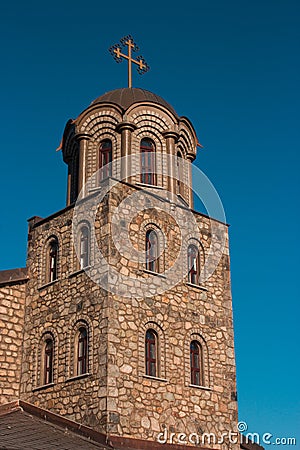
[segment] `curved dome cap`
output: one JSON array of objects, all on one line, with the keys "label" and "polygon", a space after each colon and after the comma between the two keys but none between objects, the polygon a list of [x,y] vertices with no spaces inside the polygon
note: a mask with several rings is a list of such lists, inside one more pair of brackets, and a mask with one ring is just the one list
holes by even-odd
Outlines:
[{"label": "curved dome cap", "polygon": [[90,105],[94,105],[100,103],[113,103],[121,107],[125,110],[129,108],[133,104],[146,101],[158,104],[164,107],[177,117],[178,117],[176,112],[171,105],[167,102],[161,97],[147,90],[142,89],[138,88],[122,88],[114,90],[108,92],[95,99]]}]

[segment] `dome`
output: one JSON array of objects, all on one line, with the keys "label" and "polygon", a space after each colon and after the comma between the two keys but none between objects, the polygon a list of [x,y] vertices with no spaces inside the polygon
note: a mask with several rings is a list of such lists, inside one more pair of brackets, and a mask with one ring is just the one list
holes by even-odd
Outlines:
[{"label": "dome", "polygon": [[119,106],[125,110],[129,108],[133,104],[146,101],[154,103],[162,106],[169,110],[173,114],[177,117],[177,114],[171,105],[167,102],[161,97],[147,90],[142,89],[138,88],[123,88],[114,90],[108,92],[95,99],[90,105],[94,105],[100,103],[106,103],[106,102],[115,104]]}]

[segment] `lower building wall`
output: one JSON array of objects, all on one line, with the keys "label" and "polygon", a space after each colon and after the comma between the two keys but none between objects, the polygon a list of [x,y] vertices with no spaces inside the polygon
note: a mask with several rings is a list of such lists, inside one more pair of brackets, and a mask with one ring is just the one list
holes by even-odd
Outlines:
[{"label": "lower building wall", "polygon": [[26,284],[23,282],[18,282],[12,285],[9,284],[0,286],[0,327],[1,331],[0,338],[0,404],[14,400],[19,397],[20,379],[22,360],[22,347],[24,323],[25,297],[25,290]]}]

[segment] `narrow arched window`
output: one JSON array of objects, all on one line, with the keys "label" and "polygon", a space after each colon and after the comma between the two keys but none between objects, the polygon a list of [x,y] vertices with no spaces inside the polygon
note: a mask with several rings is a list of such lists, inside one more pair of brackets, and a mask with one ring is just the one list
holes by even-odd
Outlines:
[{"label": "narrow arched window", "polygon": [[199,284],[200,266],[200,256],[199,251],[195,245],[190,245],[188,248],[188,281],[191,283],[196,285]]},{"label": "narrow arched window", "polygon": [[77,375],[82,375],[88,372],[88,337],[87,330],[85,327],[81,327],[78,331],[78,338],[77,359]]},{"label": "narrow arched window", "polygon": [[49,244],[48,249],[48,258],[47,269],[48,273],[47,276],[47,280],[48,282],[52,282],[56,280],[58,276],[58,243],[57,239],[52,239]]},{"label": "narrow arched window", "polygon": [[155,146],[152,140],[148,138],[143,138],[140,145],[141,169],[141,182],[145,184],[151,185],[155,185],[156,183],[155,157]]},{"label": "narrow arched window", "polygon": [[79,252],[80,264],[80,268],[83,269],[89,266],[90,262],[90,235],[89,230],[87,226],[85,226],[81,228],[80,233]]},{"label": "narrow arched window", "polygon": [[109,139],[105,139],[100,143],[99,156],[99,170],[100,168],[99,175],[100,181],[104,180],[112,175],[112,163],[112,143]]},{"label": "narrow arched window", "polygon": [[146,333],[145,344],[145,355],[146,371],[146,375],[152,376],[155,377],[158,375],[157,364],[157,335],[154,330],[149,329]]},{"label": "narrow arched window", "polygon": [[53,340],[48,338],[45,342],[44,349],[44,385],[49,384],[53,382]]},{"label": "narrow arched window", "polygon": [[148,230],[146,233],[146,240],[145,244],[146,256],[146,269],[153,272],[159,272],[159,248],[158,237],[157,233],[153,230]]},{"label": "narrow arched window", "polygon": [[177,166],[177,181],[176,179],[177,187],[177,194],[183,196],[184,186],[183,166],[183,161],[181,152],[178,151],[177,154],[176,162]]},{"label": "narrow arched window", "polygon": [[190,359],[191,379],[191,383],[192,385],[201,386],[203,385],[203,367],[202,348],[198,341],[192,341],[190,345]]},{"label": "narrow arched window", "polygon": [[71,178],[71,184],[72,182],[71,191],[71,203],[76,201],[79,193],[79,184],[80,186],[79,179],[79,148],[77,147],[76,151],[73,158],[73,168]]}]

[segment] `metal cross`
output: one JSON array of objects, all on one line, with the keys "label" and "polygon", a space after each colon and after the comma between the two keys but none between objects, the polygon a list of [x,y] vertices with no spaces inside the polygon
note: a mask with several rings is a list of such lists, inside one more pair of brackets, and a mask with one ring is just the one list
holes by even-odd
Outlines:
[{"label": "metal cross", "polygon": [[[135,60],[132,57],[132,52],[140,51],[138,47],[135,43],[131,35],[129,35],[124,37],[120,40],[120,44],[116,44],[110,47],[109,50],[112,56],[113,56],[117,63],[121,63],[124,58],[128,61],[128,87],[131,88],[132,86],[132,63],[136,64],[138,67],[137,69],[139,74],[143,75],[142,74],[150,70],[150,68],[144,59],[141,55],[137,56]],[[126,46],[128,47],[128,54],[121,53],[121,49]]]}]

